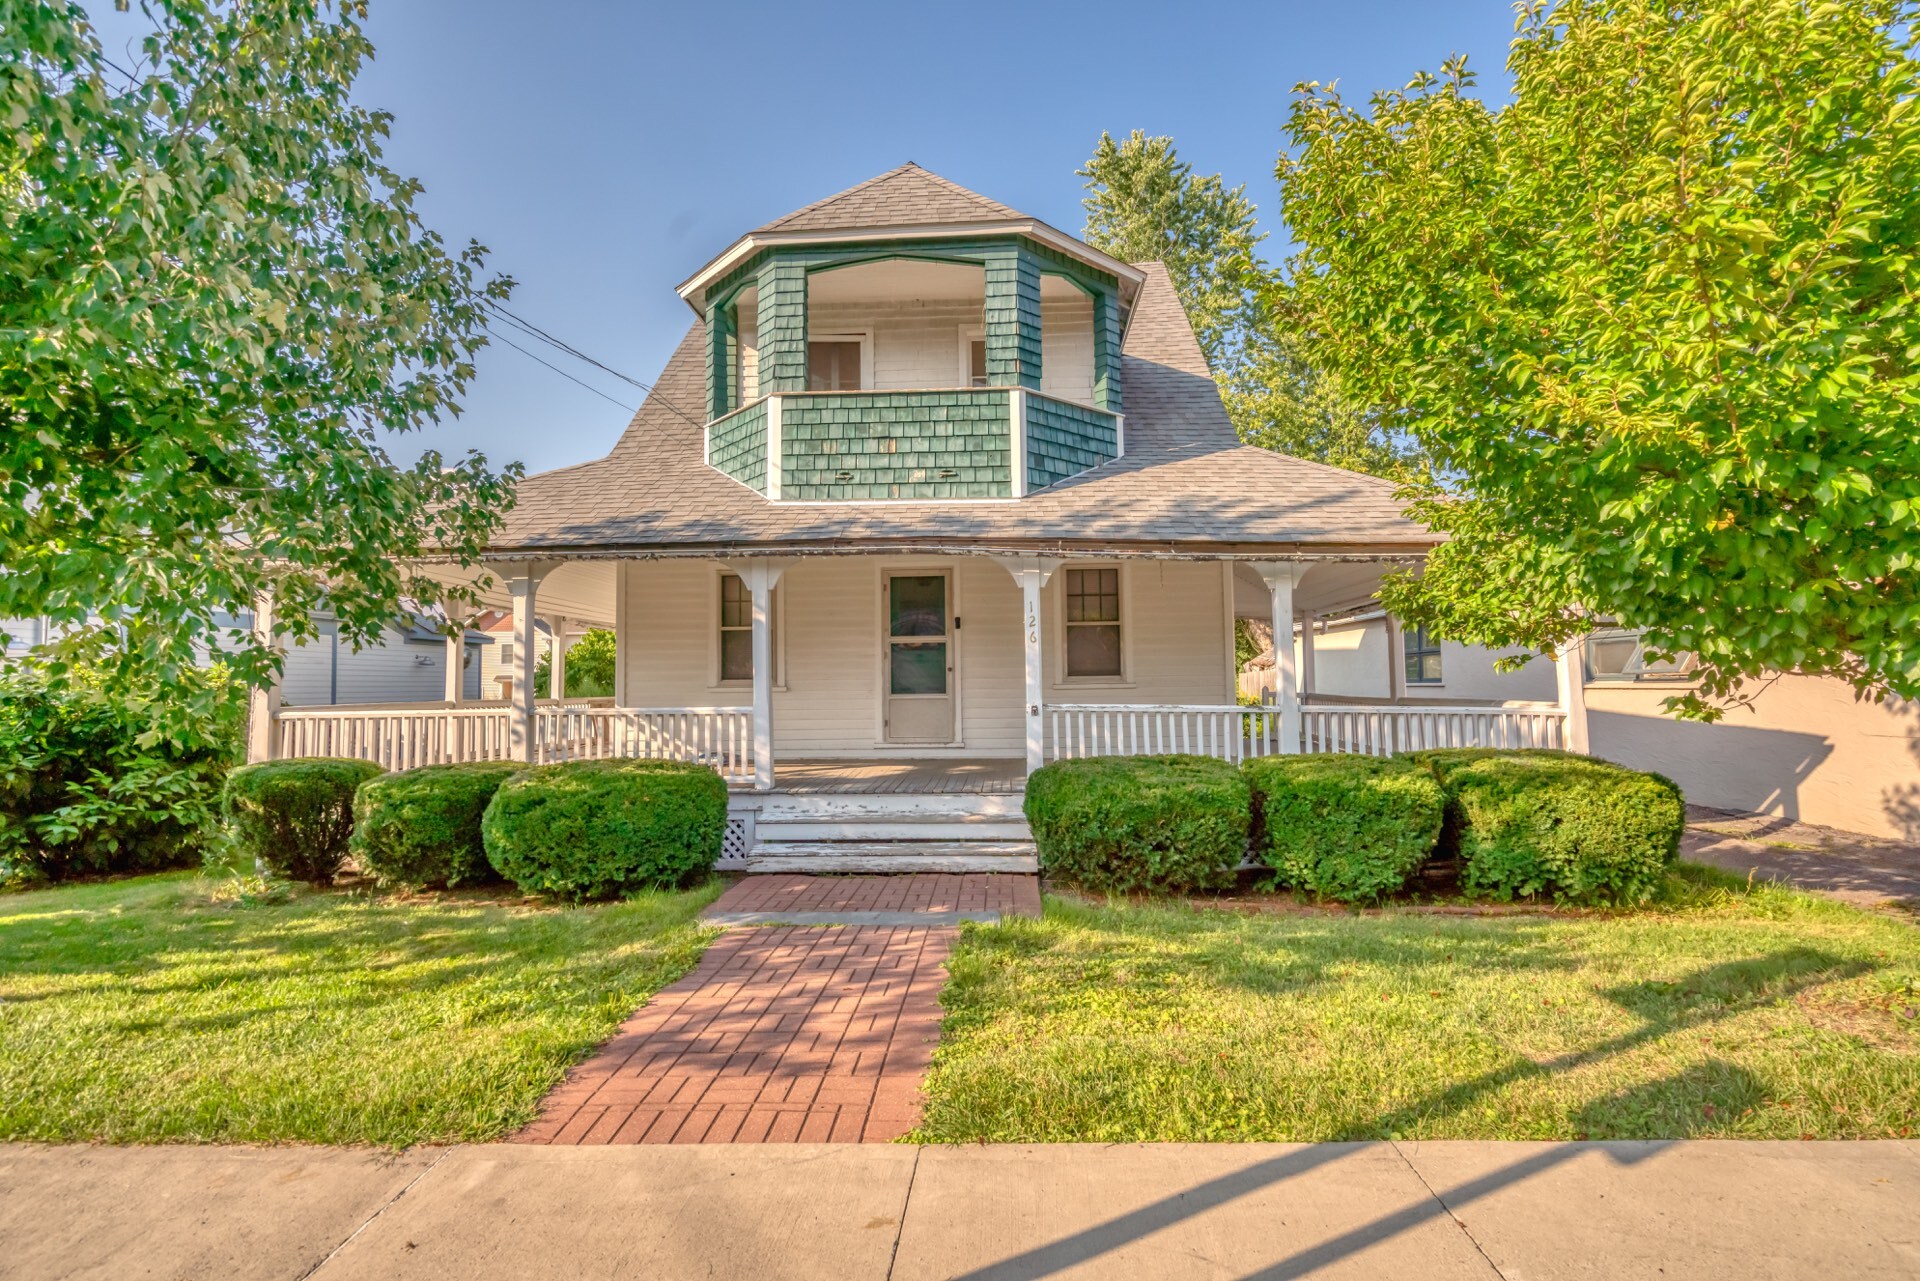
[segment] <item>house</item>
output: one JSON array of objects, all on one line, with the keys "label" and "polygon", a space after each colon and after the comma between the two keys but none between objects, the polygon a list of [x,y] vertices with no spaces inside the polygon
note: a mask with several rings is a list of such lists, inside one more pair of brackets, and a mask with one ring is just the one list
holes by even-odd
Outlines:
[{"label": "house", "polygon": [[[318,636],[286,645],[280,687],[280,705],[292,707],[409,703],[443,698],[450,651],[436,621],[407,615],[383,625],[378,642],[357,648],[341,639],[337,620],[324,609],[312,615]],[[0,620],[0,629],[10,637],[2,658],[19,658],[50,638],[53,630],[46,619]],[[470,631],[461,644],[461,696],[471,700],[483,697],[481,653],[490,642],[484,634]],[[215,623],[222,628],[244,629],[253,626],[251,616],[216,615]]]},{"label": "house", "polygon": [[[1679,720],[1663,712],[1664,699],[1692,687],[1692,658],[1653,659],[1637,631],[1604,626],[1583,640],[1579,668],[1590,752],[1634,768],[1655,770],[1675,780],[1691,802],[1716,808],[1769,815],[1892,839],[1920,840],[1920,706],[1906,701],[1861,702],[1844,681],[1784,672],[1752,688],[1753,700],[1712,723]],[[1294,642],[1302,701],[1309,707],[1383,703],[1407,707],[1473,705],[1529,708],[1557,699],[1557,668],[1539,657],[1514,671],[1499,671],[1497,661],[1515,654],[1433,637],[1372,607],[1333,620],[1301,617]],[[1241,673],[1242,693],[1265,697],[1275,681],[1271,649]]]},{"label": "house", "polygon": [[[736,789],[729,851],[763,867],[852,868],[916,853],[962,867],[1015,867],[1028,857],[1019,798],[1027,771],[1060,756],[1151,751],[1207,752],[1232,759],[1315,743],[1356,752],[1443,742],[1581,746],[1577,705],[1416,712],[1387,705],[1303,707],[1288,652],[1271,713],[1236,706],[1235,619],[1338,615],[1365,606],[1388,569],[1418,562],[1435,540],[1403,513],[1388,482],[1240,444],[1164,268],[1121,261],[1032,217],[909,163],[744,234],[678,286],[692,323],[638,412],[604,458],[529,477],[486,557],[487,601],[511,617],[512,705],[499,709],[429,709],[361,724],[337,712],[301,746],[265,727],[256,750],[355,750],[392,764],[486,750],[525,760],[655,754],[712,762]],[[612,707],[539,706],[529,683],[542,618],[614,629],[619,654]],[[474,575],[449,564],[436,572],[470,583]]]}]

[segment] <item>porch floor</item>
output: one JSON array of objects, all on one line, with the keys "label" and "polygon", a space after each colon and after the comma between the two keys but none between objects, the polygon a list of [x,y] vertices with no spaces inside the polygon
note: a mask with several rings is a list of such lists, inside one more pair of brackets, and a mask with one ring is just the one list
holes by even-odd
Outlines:
[{"label": "porch floor", "polygon": [[1024,792],[1027,773],[1024,759],[944,758],[940,759],[832,760],[794,760],[776,762],[774,791],[789,794],[964,794],[1019,795]]}]

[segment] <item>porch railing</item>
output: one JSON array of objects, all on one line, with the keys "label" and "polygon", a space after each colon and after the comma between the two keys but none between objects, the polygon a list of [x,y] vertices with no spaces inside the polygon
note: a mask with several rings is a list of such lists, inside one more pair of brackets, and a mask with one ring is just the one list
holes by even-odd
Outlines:
[{"label": "porch railing", "polygon": [[[1234,761],[1282,753],[1281,715],[1279,707],[1057,704],[1046,707],[1048,760],[1108,755],[1198,754]],[[1292,751],[1351,753],[1382,756],[1402,751],[1444,747],[1564,748],[1566,712],[1553,708],[1375,706],[1303,706],[1299,741],[1291,746]]]},{"label": "porch railing", "polygon": [[692,761],[710,765],[730,783],[751,783],[754,774],[752,708],[614,708],[563,706],[536,710],[536,758],[540,763],[603,759],[660,759]]},{"label": "porch railing", "polygon": [[274,758],[347,757],[370,760],[391,771],[434,764],[508,759],[511,711],[504,706],[415,709],[325,707],[280,709],[275,718]]}]

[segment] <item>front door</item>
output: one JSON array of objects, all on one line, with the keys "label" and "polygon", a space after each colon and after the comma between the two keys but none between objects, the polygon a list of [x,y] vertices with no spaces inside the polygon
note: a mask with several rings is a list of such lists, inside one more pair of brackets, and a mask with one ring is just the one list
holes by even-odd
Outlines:
[{"label": "front door", "polygon": [[886,638],[882,677],[885,694],[885,740],[892,743],[949,743],[954,739],[953,655],[950,580],[946,572],[887,574],[884,597]]}]

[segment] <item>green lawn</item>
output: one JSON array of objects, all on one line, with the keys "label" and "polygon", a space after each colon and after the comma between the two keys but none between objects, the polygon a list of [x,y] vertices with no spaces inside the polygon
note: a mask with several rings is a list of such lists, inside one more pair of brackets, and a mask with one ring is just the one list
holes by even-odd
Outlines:
[{"label": "green lawn", "polygon": [[391,1144],[497,1138],[531,1119],[542,1094],[648,996],[689,969],[713,934],[692,919],[719,888],[649,895],[615,905],[568,909],[511,906],[466,895],[404,900],[334,892],[296,892],[291,899],[223,901],[219,882],[186,873],[0,896],[0,1138],[58,1141],[292,1141]]},{"label": "green lawn", "polygon": [[1750,891],[1705,869],[1685,869],[1661,911],[1626,914],[1445,915],[1428,913],[1249,915],[1172,907],[1090,906],[1053,897],[1043,920],[968,928],[952,959],[945,1028],[920,1139],[936,1141],[1309,1140],[1381,1138],[1909,1137],[1920,1132],[1920,928],[1768,886]]}]

